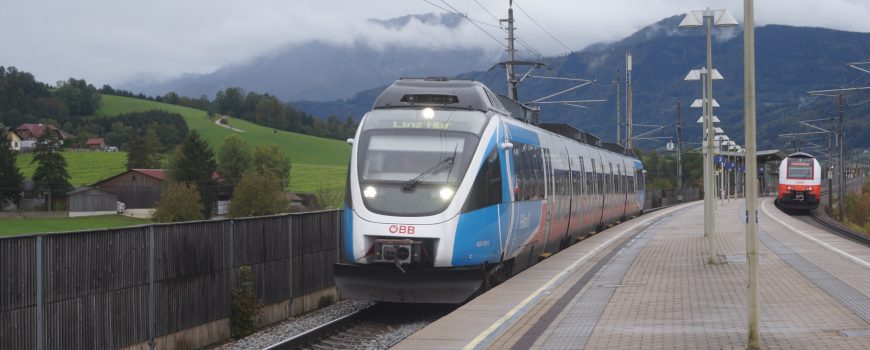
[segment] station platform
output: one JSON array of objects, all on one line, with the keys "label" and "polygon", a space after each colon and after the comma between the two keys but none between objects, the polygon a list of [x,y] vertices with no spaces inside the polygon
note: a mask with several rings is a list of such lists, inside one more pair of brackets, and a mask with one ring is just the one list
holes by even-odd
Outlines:
[{"label": "station platform", "polygon": [[[687,203],[647,214],[615,226],[578,243],[523,272],[412,335],[393,348],[399,349],[743,349],[746,345],[746,317],[745,200],[733,199],[726,203],[717,202],[716,221],[721,264],[707,264],[702,202]],[[760,332],[762,349],[870,349],[870,248],[826,232],[776,210],[770,197],[759,201]]]}]

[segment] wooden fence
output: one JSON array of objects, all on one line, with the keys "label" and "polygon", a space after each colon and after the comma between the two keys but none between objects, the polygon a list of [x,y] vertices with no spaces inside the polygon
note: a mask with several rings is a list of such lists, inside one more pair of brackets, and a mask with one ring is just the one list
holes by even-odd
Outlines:
[{"label": "wooden fence", "polygon": [[117,348],[150,341],[162,336],[229,317],[231,309],[231,292],[235,288],[237,267],[251,266],[259,299],[266,304],[277,303],[334,286],[330,265],[336,261],[340,229],[340,210],[244,219],[151,225],[128,228],[0,238],[0,349],[90,349]]}]

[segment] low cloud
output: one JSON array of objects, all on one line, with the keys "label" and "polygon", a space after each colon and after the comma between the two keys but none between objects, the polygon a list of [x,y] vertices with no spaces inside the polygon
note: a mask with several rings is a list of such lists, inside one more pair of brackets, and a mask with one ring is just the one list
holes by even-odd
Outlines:
[{"label": "low cloud", "polygon": [[[118,83],[137,77],[159,79],[187,73],[209,73],[223,66],[245,62],[295,43],[315,40],[341,44],[364,43],[379,49],[395,44],[417,47],[481,47],[492,51],[502,50],[505,33],[498,28],[498,18],[506,17],[506,0],[457,1],[423,1],[367,0],[363,2],[344,0],[257,0],[253,1],[205,0],[132,2],[111,0],[71,1],[53,0],[31,0],[4,4],[4,12],[8,14],[0,24],[0,46],[0,65],[17,67],[34,73],[39,80],[52,82],[73,76],[83,78],[95,84]],[[605,2],[545,0],[514,0],[517,34],[526,43],[517,47],[528,56],[529,48],[549,56],[579,50],[592,43],[618,40],[663,18],[709,6],[729,9],[738,19],[742,18],[742,0],[717,1],[685,0],[612,0]],[[757,25],[778,24],[825,27],[853,31],[870,32],[870,1],[862,0],[771,0],[756,3]],[[443,8],[458,11],[477,21],[477,26],[466,20],[453,30],[413,19],[400,28],[388,28],[366,20],[371,18],[386,19],[429,12],[444,13]],[[720,39],[740,32],[736,30],[717,33]],[[539,28],[532,19],[545,27],[558,41]]]}]

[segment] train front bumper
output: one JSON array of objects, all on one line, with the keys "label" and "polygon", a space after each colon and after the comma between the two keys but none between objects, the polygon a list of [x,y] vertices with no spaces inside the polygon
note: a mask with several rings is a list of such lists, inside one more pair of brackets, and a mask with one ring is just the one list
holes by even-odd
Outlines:
[{"label": "train front bumper", "polygon": [[465,301],[479,290],[485,277],[481,267],[465,268],[433,269],[405,269],[404,273],[397,266],[333,263],[335,284],[344,298],[391,302],[414,303],[442,303],[457,304]]},{"label": "train front bumper", "polygon": [[819,198],[814,195],[814,194],[806,192],[791,192],[793,193],[788,193],[779,198],[779,204],[782,208],[789,209],[814,209],[818,207],[819,203]]}]

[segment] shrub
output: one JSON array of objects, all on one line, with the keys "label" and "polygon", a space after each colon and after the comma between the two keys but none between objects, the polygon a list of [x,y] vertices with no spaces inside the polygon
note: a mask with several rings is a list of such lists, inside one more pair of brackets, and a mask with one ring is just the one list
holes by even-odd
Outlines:
[{"label": "shrub", "polygon": [[283,189],[277,178],[270,172],[262,172],[255,170],[248,170],[241,178],[234,190],[232,200],[230,203],[229,216],[234,218],[239,217],[271,215],[287,212],[289,208],[288,200],[285,198]]},{"label": "shrub", "polygon": [[169,182],[165,186],[157,205],[153,219],[157,222],[177,222],[199,220],[204,219],[203,212],[203,205],[199,193],[195,184],[178,182]]},{"label": "shrub", "polygon": [[321,308],[334,304],[334,296],[330,294],[326,294],[328,295],[322,295],[319,299],[318,304],[318,308]]},{"label": "shrub", "polygon": [[255,331],[259,320],[261,304],[257,298],[253,287],[254,283],[253,278],[253,274],[250,266],[243,266],[238,269],[237,285],[232,295],[231,332],[231,336],[236,339],[242,338],[251,334]]}]

